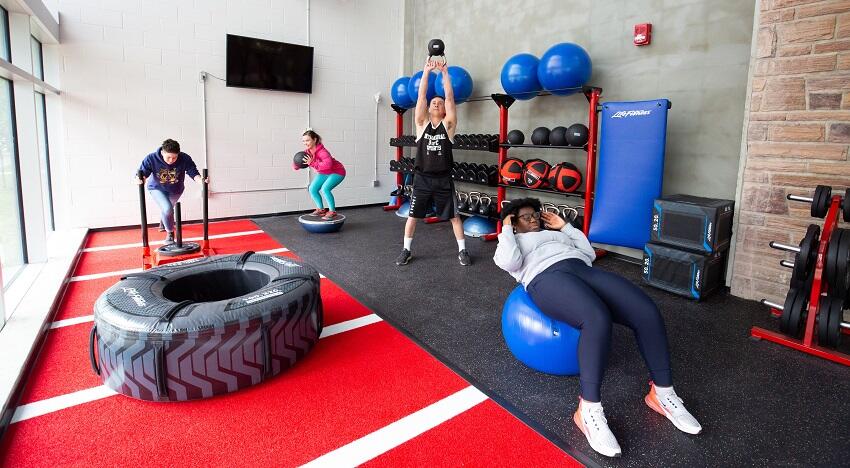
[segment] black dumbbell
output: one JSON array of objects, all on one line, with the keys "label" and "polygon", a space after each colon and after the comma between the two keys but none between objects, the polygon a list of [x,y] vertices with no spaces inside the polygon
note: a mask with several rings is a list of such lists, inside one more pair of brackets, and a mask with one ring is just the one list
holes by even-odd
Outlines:
[{"label": "black dumbbell", "polygon": [[498,186],[498,169],[496,165],[490,165],[487,170],[488,179],[487,180],[487,184],[491,186]]},{"label": "black dumbbell", "polygon": [[[842,298],[827,295],[820,297],[816,319],[818,342],[821,347],[837,348],[841,342],[842,329],[850,329],[850,322],[843,321],[844,307]],[[782,305],[763,299],[759,302],[781,311],[780,320],[780,331],[785,334],[796,338],[800,337],[805,328],[806,314],[808,307],[809,291],[805,289],[790,288],[786,296],[785,301]]]},{"label": "black dumbbell", "polygon": [[485,185],[488,183],[488,174],[486,170],[477,170],[475,174],[476,174],[476,178],[475,182],[480,184]]},{"label": "black dumbbell", "polygon": [[806,234],[797,247],[783,244],[776,242],[770,242],[769,247],[776,249],[795,253],[795,258],[791,280],[791,288],[800,288],[804,287],[814,269],[818,248],[820,231],[820,227],[815,224],[810,224],[807,229]]},{"label": "black dumbbell", "polygon": [[[824,185],[818,185],[815,190],[814,194],[811,198],[789,194],[787,197],[788,200],[798,201],[811,203],[810,214],[813,217],[820,218],[824,218],[828,211],[831,201],[831,194],[832,188]],[[845,221],[847,220],[850,213],[845,212]]]}]

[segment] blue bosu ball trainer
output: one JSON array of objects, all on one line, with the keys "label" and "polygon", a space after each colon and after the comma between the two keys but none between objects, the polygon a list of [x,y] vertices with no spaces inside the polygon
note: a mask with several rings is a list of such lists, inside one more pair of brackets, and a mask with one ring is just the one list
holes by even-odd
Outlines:
[{"label": "blue bosu ball trainer", "polygon": [[471,237],[481,237],[487,234],[496,233],[496,220],[477,216],[470,216],[463,223],[464,235]]},{"label": "blue bosu ball trainer", "polygon": [[324,220],[321,216],[317,216],[310,214],[305,214],[298,218],[300,225],[307,231],[313,233],[327,233],[338,232],[343,226],[346,219],[344,215],[338,214],[331,220]]},{"label": "blue bosu ball trainer", "polygon": [[577,351],[580,331],[562,322],[551,319],[539,310],[521,284],[511,292],[503,307],[502,320],[502,332],[508,348],[517,359],[529,367],[544,373],[556,375],[577,375],[579,371]]}]

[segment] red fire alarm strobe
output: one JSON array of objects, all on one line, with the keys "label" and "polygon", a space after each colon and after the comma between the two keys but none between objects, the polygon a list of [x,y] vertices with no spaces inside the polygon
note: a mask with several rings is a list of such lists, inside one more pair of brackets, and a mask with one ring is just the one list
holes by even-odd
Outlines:
[{"label": "red fire alarm strobe", "polygon": [[637,46],[642,46],[649,45],[651,41],[651,35],[652,23],[644,23],[635,25],[634,30],[634,44]]}]

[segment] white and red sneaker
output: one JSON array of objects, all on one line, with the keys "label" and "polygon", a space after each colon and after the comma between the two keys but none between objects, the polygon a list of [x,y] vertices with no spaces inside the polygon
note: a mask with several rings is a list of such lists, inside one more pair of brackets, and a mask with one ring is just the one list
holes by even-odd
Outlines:
[{"label": "white and red sneaker", "polygon": [[619,457],[622,452],[620,447],[615,437],[609,428],[607,423],[601,403],[589,403],[580,399],[579,407],[575,413],[573,418],[575,423],[584,434],[590,446],[596,451],[604,456],[613,457]]},{"label": "white and red sneaker", "polygon": [[672,387],[657,389],[653,382],[649,392],[644,399],[646,403],[650,408],[669,419],[675,427],[684,432],[690,434],[698,434],[702,431],[702,427],[699,423],[688,411],[685,407],[681,398],[677,396]]},{"label": "white and red sneaker", "polygon": [[313,216],[319,216],[319,217],[323,216],[327,213],[327,209],[320,209],[316,208],[311,214]]}]

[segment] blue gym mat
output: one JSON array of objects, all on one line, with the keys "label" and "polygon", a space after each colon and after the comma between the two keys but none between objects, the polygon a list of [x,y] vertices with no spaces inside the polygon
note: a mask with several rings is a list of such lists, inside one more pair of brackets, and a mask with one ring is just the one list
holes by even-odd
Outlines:
[{"label": "blue gym mat", "polygon": [[594,242],[643,249],[645,243],[649,241],[653,201],[661,195],[664,164],[667,118],[670,102],[664,99],[650,101],[628,102],[607,102],[602,105],[601,126],[595,195],[589,234],[589,239]]}]

